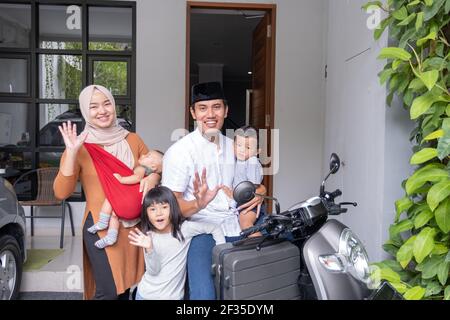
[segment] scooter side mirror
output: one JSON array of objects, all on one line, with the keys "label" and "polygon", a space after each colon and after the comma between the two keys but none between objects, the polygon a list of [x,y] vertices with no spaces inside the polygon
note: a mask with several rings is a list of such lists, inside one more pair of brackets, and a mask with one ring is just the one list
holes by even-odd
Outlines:
[{"label": "scooter side mirror", "polygon": [[332,153],[330,158],[330,162],[329,167],[330,167],[330,171],[327,175],[322,182],[319,193],[321,198],[325,193],[325,182],[331,174],[334,174],[339,170],[340,166],[340,160],[337,154],[336,153]]},{"label": "scooter side mirror", "polygon": [[331,174],[335,174],[339,169],[340,167],[340,160],[337,154],[336,153],[332,153],[330,159],[330,172]]},{"label": "scooter side mirror", "polygon": [[240,205],[245,203],[251,200],[255,197],[256,188],[254,184],[249,181],[243,181],[236,186],[233,191],[233,197],[237,204]]}]

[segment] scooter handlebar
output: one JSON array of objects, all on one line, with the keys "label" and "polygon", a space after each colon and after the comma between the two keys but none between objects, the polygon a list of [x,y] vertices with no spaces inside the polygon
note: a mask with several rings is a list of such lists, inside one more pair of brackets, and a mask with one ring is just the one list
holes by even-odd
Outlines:
[{"label": "scooter handlebar", "polygon": [[334,191],[330,193],[332,194],[330,194],[333,199],[342,195],[342,194],[341,190],[337,189]]},{"label": "scooter handlebar", "polygon": [[246,237],[251,234],[258,232],[264,229],[268,226],[268,222],[265,222],[260,225],[257,225],[243,230],[240,234],[242,237]]}]

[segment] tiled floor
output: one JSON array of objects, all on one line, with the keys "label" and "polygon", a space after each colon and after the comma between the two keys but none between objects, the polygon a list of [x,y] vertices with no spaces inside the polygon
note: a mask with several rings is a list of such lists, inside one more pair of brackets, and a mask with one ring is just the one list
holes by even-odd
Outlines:
[{"label": "tiled floor", "polygon": [[[81,236],[66,236],[64,240],[64,252],[39,270],[24,272],[21,285],[21,292],[83,292],[82,269],[82,241]],[[35,236],[27,238],[27,249],[59,249],[59,236]]]}]

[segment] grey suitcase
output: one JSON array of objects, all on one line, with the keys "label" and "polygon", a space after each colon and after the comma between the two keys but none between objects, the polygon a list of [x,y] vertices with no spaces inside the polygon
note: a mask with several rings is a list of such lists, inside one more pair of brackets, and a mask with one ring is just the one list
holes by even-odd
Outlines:
[{"label": "grey suitcase", "polygon": [[300,295],[298,284],[298,280],[300,273],[300,253],[298,247],[287,241],[274,240],[265,242],[259,251],[256,250],[256,245],[262,239],[254,238],[250,238],[244,241],[242,245],[236,246],[231,243],[226,243],[221,245],[215,246],[213,250],[212,271],[214,277],[217,298],[221,300],[282,300],[299,299]]}]

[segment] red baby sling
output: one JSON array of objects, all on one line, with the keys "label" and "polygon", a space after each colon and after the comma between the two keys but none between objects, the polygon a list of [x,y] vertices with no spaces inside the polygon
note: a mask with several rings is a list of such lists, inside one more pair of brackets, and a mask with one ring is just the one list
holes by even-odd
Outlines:
[{"label": "red baby sling", "polygon": [[109,201],[116,215],[120,218],[128,220],[132,220],[138,218],[141,212],[141,204],[142,194],[139,190],[139,184],[128,185],[120,183],[118,179],[113,176],[113,173],[117,173],[123,176],[129,176],[135,173],[121,161],[102,148],[95,144],[87,143],[83,144],[91,156],[106,197]]}]

